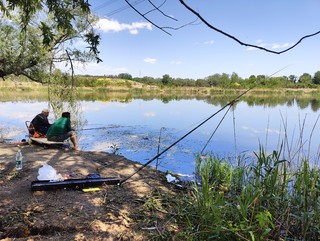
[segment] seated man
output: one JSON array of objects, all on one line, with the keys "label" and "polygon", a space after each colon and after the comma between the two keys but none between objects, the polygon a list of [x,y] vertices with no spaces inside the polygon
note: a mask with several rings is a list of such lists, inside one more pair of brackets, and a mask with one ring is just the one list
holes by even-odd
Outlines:
[{"label": "seated man", "polygon": [[76,137],[74,131],[72,131],[71,123],[70,118],[70,113],[68,112],[63,112],[61,118],[60,118],[52,124],[48,130],[47,135],[47,137],[48,141],[61,142],[69,138],[73,144],[75,150],[79,150]]},{"label": "seated man", "polygon": [[45,136],[48,130],[48,129],[51,125],[48,120],[49,112],[49,110],[47,109],[43,109],[41,113],[35,116],[31,123],[35,131],[35,134],[33,135],[38,135],[33,137],[38,137]]}]

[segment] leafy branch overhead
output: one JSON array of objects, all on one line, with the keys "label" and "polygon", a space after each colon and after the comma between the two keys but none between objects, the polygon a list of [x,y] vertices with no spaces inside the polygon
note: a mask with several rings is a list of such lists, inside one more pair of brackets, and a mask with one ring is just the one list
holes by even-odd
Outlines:
[{"label": "leafy branch overhead", "polygon": [[[42,83],[47,82],[48,73],[63,63],[68,67],[73,66],[72,61],[83,63],[91,61],[101,62],[98,49],[100,41],[100,35],[94,31],[93,25],[97,18],[91,14],[89,0],[0,0],[0,79],[10,75],[24,75],[34,81]],[[320,31],[303,36],[295,44],[288,48],[279,52],[256,45],[244,42],[231,34],[218,28],[212,24],[196,10],[189,5],[183,0],[178,0],[182,7],[192,13],[196,20],[181,25],[177,27],[178,19],[166,13],[164,8],[170,1],[164,0],[160,4],[156,4],[157,0],[148,0],[147,3],[149,10],[145,11],[138,9],[134,3],[129,0],[125,0],[128,6],[154,26],[167,34],[171,35],[170,30],[177,30],[185,27],[202,23],[210,29],[219,33],[242,45],[258,49],[276,54],[281,54],[294,48],[298,45],[305,39],[320,34]],[[77,47],[78,40],[87,44],[86,48]],[[169,20],[169,26],[162,26],[160,25]]]},{"label": "leafy branch overhead", "polygon": [[[96,18],[90,14],[90,5],[87,0],[35,0],[25,1],[8,0],[4,1],[0,1],[0,13],[1,17],[0,24],[0,77],[4,77],[10,75],[23,75],[37,82],[46,82],[46,76],[49,70],[57,64],[65,62],[66,64],[72,61],[86,62],[91,61],[101,62],[99,55],[98,47],[100,40],[100,35],[94,32],[92,25]],[[86,49],[77,49],[75,43],[78,41],[82,41],[88,44]]]}]

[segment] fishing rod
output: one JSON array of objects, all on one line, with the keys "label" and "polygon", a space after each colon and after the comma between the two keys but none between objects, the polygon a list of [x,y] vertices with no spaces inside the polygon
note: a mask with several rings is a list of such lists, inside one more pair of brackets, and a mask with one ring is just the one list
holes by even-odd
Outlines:
[{"label": "fishing rod", "polygon": [[211,135],[207,142],[203,148],[200,153],[202,155],[205,149],[211,140],[213,136],[216,132],[219,127],[229,111],[233,105],[234,104],[231,104],[220,121],[214,131]]},{"label": "fishing rod", "polygon": [[75,131],[82,131],[91,130],[95,130],[108,129],[117,128],[120,126],[116,125],[112,125],[108,127],[104,126],[105,127],[97,127],[87,128],[75,129]]},{"label": "fishing rod", "polygon": [[[213,136],[216,132],[219,127],[229,111],[231,109],[232,105],[230,105],[228,109],[222,118],[217,126],[213,132],[205,145],[201,151],[200,154],[203,154],[204,151],[207,146],[211,140]],[[288,65],[276,71],[269,76],[267,77],[269,78],[285,69],[292,65],[291,63],[290,65]]]},{"label": "fishing rod", "polygon": [[87,128],[77,129],[74,131],[80,131],[93,130],[97,130],[106,129],[115,128],[113,127],[97,127],[93,128]]},{"label": "fishing rod", "polygon": [[[133,176],[142,170],[151,163],[155,160],[157,159],[164,153],[170,149],[174,146],[193,132],[212,118],[226,108],[226,107],[231,106],[241,97],[247,93],[254,88],[256,87],[254,86],[245,91],[235,98],[229,102],[224,106],[210,116],[195,127],[179,139],[166,148],[161,152],[144,164],[134,172],[130,175],[120,181],[119,184],[120,185],[125,182]],[[273,73],[269,76],[267,77],[271,77],[276,74],[292,65],[293,64],[290,64],[280,69]]]},{"label": "fishing rod", "polygon": [[133,176],[139,172],[151,163],[158,158],[164,153],[170,149],[182,140],[193,132],[208,121],[223,110],[230,105],[232,105],[241,97],[255,87],[251,87],[242,93],[217,111],[203,121],[187,133],[169,146],[159,153],[158,154],[143,165],[130,175],[123,179],[119,182],[120,185],[125,182]]}]

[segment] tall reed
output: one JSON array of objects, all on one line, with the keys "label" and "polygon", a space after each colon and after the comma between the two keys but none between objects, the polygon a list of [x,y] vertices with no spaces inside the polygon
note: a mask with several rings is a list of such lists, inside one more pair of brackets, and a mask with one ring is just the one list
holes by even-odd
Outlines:
[{"label": "tall reed", "polygon": [[259,152],[255,154],[255,158],[253,162],[247,165],[239,166],[232,166],[229,161],[212,155],[205,158],[199,156],[197,159],[196,172],[199,178],[199,184],[194,186],[194,205],[189,217],[189,229],[193,231],[189,236],[194,240],[318,240],[320,236],[320,219],[319,204],[320,171],[314,167],[311,167],[306,159],[302,160],[300,169],[292,168],[291,163],[285,159],[281,158],[281,149],[268,155],[261,146]]}]

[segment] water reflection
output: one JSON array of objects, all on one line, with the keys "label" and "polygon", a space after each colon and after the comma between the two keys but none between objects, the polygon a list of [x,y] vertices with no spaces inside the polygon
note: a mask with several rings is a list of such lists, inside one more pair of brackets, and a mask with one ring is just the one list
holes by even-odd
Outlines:
[{"label": "water reflection", "polygon": [[60,73],[60,75],[56,74],[52,76],[48,86],[48,104],[51,108],[51,113],[53,113],[55,120],[61,117],[61,114],[66,111],[71,113],[71,118],[72,122],[76,122],[79,127],[83,127],[84,122],[79,101],[79,95],[77,89],[73,87],[73,78],[67,75]]},{"label": "water reflection", "polygon": [[[191,94],[187,96],[176,94],[172,96],[159,95],[155,98],[148,94],[142,98],[137,98],[138,93],[98,91],[97,93],[53,88],[50,87],[46,97],[43,93],[38,95],[22,92],[11,98],[7,94],[3,99],[1,94],[0,113],[0,138],[7,138],[18,141],[25,137],[26,131],[24,121],[29,120],[45,106],[50,105],[54,113],[50,118],[51,122],[60,116],[63,111],[70,111],[77,122],[80,148],[84,150],[115,152],[135,161],[145,163],[174,142],[205,119],[235,98],[237,94],[228,95],[220,92],[205,96]],[[282,150],[293,153],[292,158],[305,152],[309,153],[312,158],[316,160],[319,155],[319,144],[314,134],[320,131],[317,121],[319,106],[319,99],[312,97],[277,95],[261,95],[257,96],[249,95],[234,104],[224,119],[222,112],[160,157],[158,166],[162,170],[169,170],[180,173],[192,174],[194,166],[195,155],[200,152],[214,133],[206,148],[206,152],[229,157],[245,154],[252,155],[253,151],[257,151],[260,143],[269,151],[279,149],[284,139],[288,142]],[[161,142],[158,141],[161,129]]]}]

